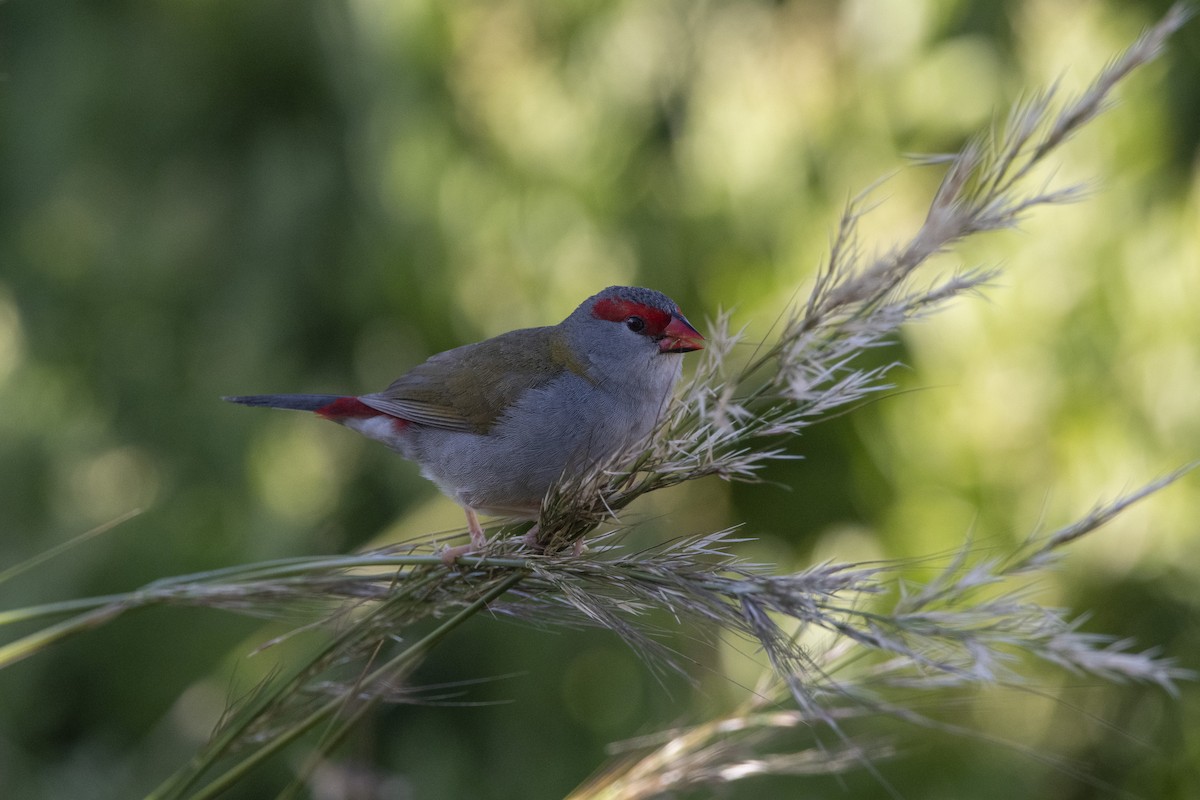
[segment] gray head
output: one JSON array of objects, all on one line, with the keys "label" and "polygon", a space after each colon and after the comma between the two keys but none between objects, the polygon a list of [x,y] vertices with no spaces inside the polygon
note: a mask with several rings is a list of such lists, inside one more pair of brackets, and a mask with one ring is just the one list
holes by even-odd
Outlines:
[{"label": "gray head", "polygon": [[633,358],[668,357],[701,349],[703,338],[686,319],[672,300],[661,292],[641,287],[611,286],[587,299],[564,322],[574,340],[597,361],[605,361],[607,355],[619,360]]}]

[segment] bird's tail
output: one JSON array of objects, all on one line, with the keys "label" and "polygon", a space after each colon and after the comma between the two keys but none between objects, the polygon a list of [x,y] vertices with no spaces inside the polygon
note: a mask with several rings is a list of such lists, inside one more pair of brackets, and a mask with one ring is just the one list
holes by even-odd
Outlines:
[{"label": "bird's tail", "polygon": [[276,395],[231,396],[221,398],[229,402],[250,406],[309,411],[316,412],[328,407],[342,398],[337,395],[295,394],[280,394]]}]

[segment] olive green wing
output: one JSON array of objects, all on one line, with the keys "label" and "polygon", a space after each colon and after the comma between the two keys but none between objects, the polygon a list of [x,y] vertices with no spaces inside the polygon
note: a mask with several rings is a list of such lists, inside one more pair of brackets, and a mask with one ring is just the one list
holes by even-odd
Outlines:
[{"label": "olive green wing", "polygon": [[454,431],[487,433],[504,412],[525,392],[543,385],[568,371],[587,377],[586,365],[574,356],[555,327],[515,330],[481,342],[453,349],[436,355],[406,373],[381,392],[361,396],[359,400],[371,408],[419,424]]}]

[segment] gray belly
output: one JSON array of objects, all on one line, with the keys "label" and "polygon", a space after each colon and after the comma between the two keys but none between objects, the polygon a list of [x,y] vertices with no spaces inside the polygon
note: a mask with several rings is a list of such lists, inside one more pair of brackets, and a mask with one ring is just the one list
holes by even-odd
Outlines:
[{"label": "gray belly", "polygon": [[661,391],[656,398],[603,391],[581,380],[569,385],[531,391],[494,425],[489,435],[450,431],[414,425],[410,430],[405,455],[420,463],[423,474],[459,503],[489,514],[534,518],[548,489],[562,476],[578,474],[644,438],[654,426],[669,394]]}]

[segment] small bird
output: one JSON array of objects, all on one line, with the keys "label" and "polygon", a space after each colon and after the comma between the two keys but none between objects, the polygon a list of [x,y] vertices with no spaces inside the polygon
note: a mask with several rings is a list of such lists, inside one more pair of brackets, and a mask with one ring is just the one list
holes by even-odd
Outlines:
[{"label": "small bird", "polygon": [[[226,401],[245,405],[310,411],[381,442],[419,465],[422,475],[465,509],[473,549],[483,548],[486,539],[476,513],[536,520],[543,496],[556,480],[579,473],[643,439],[652,430],[667,405],[682,368],[681,354],[702,349],[703,338],[665,294],[647,288],[612,286],[589,298],[558,325],[517,330],[437,354],[401,376],[382,392],[355,396],[295,394],[224,397]],[[454,559],[468,548],[456,548]]]}]

